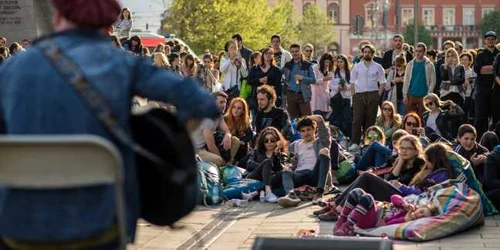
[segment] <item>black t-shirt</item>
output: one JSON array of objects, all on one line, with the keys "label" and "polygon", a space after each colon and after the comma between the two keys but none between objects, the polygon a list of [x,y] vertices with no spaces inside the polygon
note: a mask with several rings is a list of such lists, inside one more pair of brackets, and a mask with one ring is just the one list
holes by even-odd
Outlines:
[{"label": "black t-shirt", "polygon": [[258,111],[255,119],[256,119],[255,125],[257,134],[261,132],[262,129],[269,126],[275,127],[277,129],[281,132],[284,132],[282,131],[286,125],[286,121],[288,120],[288,115],[282,108],[278,108],[274,107],[270,112],[266,113],[262,111]]},{"label": "black t-shirt", "polygon": [[[402,84],[396,84],[397,101],[398,100],[403,100],[403,86],[404,84],[400,83]],[[395,76],[398,77],[404,78],[405,73],[403,72],[401,75],[396,72]]]}]

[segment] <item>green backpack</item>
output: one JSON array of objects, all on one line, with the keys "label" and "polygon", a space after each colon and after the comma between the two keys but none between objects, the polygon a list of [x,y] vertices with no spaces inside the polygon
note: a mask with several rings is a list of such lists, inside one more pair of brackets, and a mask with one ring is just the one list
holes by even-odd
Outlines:
[{"label": "green backpack", "polygon": [[356,178],[356,174],[353,161],[349,160],[344,160],[338,164],[338,168],[335,172],[335,174],[339,183],[344,184],[349,183]]},{"label": "green backpack", "polygon": [[223,189],[220,183],[220,176],[218,168],[213,164],[208,162],[200,161],[197,162],[198,168],[198,178],[200,194],[199,196],[199,204],[202,204],[206,206],[213,205],[217,205],[223,202]]}]

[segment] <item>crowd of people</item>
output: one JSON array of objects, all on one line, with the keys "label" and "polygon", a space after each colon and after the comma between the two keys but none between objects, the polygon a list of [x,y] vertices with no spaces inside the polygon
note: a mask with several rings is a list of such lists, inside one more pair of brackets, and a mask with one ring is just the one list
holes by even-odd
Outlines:
[{"label": "crowd of people", "polygon": [[[90,24],[75,17],[63,7],[64,2],[55,0],[60,30],[89,25],[107,36],[96,45],[91,40],[97,38],[81,33],[64,33],[55,38],[63,45],[68,38],[103,52],[109,44],[128,53],[118,54],[114,59],[102,58],[113,67],[123,66],[137,74],[134,79],[145,80],[131,87],[137,95],[168,109],[174,108],[183,117],[204,118],[199,126],[191,132],[193,147],[200,158],[217,166],[235,165],[245,169],[246,178],[262,181],[264,185],[262,192],[246,194],[244,198],[276,203],[283,207],[297,207],[305,193],[298,190],[305,185],[312,187],[310,195],[313,203],[324,207],[314,213],[320,220],[337,221],[334,231],[335,235],[354,235],[353,226],[366,228],[403,222],[436,215],[439,211],[430,204],[418,207],[406,202],[402,197],[425,192],[431,186],[456,177],[447,158],[447,152],[454,151],[468,160],[488,197],[496,207],[500,206],[500,159],[500,57],[496,33],[491,31],[484,34],[484,49],[465,48],[459,42],[445,41],[441,51],[428,50],[428,45],[420,42],[414,46],[406,44],[402,35],[393,35],[392,49],[382,53],[368,41],[361,42],[359,55],[315,54],[313,44],[292,44],[286,49],[281,46],[282,37],[277,34],[272,36],[268,47],[253,51],[244,46],[243,35],[234,34],[221,52],[216,55],[207,52],[199,58],[189,53],[187,48],[174,42],[158,44],[152,53],[142,45],[140,36],[129,36],[133,21],[129,8],[121,9],[118,20]],[[7,46],[7,39],[0,36],[0,58],[6,66],[0,69],[0,81],[5,91],[0,91],[3,118],[8,133],[27,132],[43,133],[54,130],[45,118],[41,118],[45,123],[26,125],[26,116],[11,113],[10,104],[22,110],[32,110],[33,105],[20,106],[10,95],[26,84],[19,84],[7,72],[24,59],[20,54],[30,52],[28,39]],[[80,104],[78,98],[62,90],[61,96],[82,115],[81,119],[62,112],[73,119],[71,123],[61,114],[51,118],[73,128],[61,131],[78,131],[84,123],[92,133],[106,135],[102,127],[93,120]],[[343,192],[337,189],[340,164],[350,162],[353,174],[342,182],[351,185]],[[126,193],[131,194],[127,202],[130,213],[136,213],[134,183],[127,179],[129,185]],[[128,90],[114,102],[124,111]],[[92,78],[103,84],[103,91],[113,92],[113,87],[97,76]],[[138,58],[143,63],[139,72],[131,60]],[[120,75],[123,83],[132,83],[125,73]],[[323,200],[324,194],[336,194],[333,199]],[[29,100],[39,100],[24,89]],[[127,160],[131,153],[125,150],[121,153]],[[129,233],[133,236],[135,227],[129,224]],[[206,98],[209,92],[214,97],[215,103]],[[87,55],[81,54],[81,61],[90,60]],[[93,221],[109,220],[103,215]],[[138,215],[129,215],[129,220],[134,221]],[[54,99],[54,93],[44,93],[49,96]],[[43,107],[55,107],[47,102]],[[28,112],[38,118],[39,113]],[[117,93],[108,95],[116,99]],[[379,201],[386,202],[382,208]],[[100,10],[101,15],[110,16]]]}]

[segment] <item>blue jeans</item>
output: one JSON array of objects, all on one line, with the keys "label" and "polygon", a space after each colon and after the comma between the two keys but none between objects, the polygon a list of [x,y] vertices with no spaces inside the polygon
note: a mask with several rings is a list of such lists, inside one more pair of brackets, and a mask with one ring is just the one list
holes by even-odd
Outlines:
[{"label": "blue jeans", "polygon": [[330,158],[324,155],[319,155],[313,170],[301,170],[292,172],[290,171],[283,171],[282,176],[283,186],[286,193],[288,193],[294,189],[295,187],[299,187],[304,185],[308,185],[315,186],[323,190],[325,186],[327,176],[329,169],[329,164]]},{"label": "blue jeans", "polygon": [[376,168],[382,166],[392,154],[392,150],[378,142],[373,142],[367,149],[357,164],[355,168],[355,170],[362,170],[362,171],[366,170],[370,167],[374,167]]},{"label": "blue jeans", "polygon": [[397,113],[401,115],[401,116],[405,116],[407,112],[406,111],[406,106],[403,101],[404,100],[397,100]]}]

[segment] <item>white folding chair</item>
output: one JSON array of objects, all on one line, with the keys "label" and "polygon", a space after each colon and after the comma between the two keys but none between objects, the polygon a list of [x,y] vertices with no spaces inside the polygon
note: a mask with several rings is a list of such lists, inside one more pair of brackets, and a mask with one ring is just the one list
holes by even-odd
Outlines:
[{"label": "white folding chair", "polygon": [[114,185],[115,195],[117,224],[119,232],[120,248],[125,250],[127,244],[124,195],[123,190],[123,167],[121,155],[112,143],[98,136],[88,135],[16,135],[14,136],[0,136],[0,184],[6,188],[41,189],[73,188],[100,185]]}]

